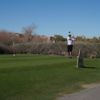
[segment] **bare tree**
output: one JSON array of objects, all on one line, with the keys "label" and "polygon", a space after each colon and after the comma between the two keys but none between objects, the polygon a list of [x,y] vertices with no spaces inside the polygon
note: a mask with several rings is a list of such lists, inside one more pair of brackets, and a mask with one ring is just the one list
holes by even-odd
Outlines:
[{"label": "bare tree", "polygon": [[25,42],[28,42],[32,40],[32,34],[37,34],[35,33],[36,27],[35,23],[34,25],[33,23],[32,25],[24,27],[23,26],[23,31],[25,38]]}]

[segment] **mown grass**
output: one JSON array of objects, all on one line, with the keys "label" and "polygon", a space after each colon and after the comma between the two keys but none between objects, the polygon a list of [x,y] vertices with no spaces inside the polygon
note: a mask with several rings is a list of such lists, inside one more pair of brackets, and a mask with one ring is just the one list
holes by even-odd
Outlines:
[{"label": "mown grass", "polygon": [[55,100],[59,95],[63,95],[65,93],[69,93],[77,91],[83,88],[80,86],[83,84],[93,83],[96,82],[100,82],[100,59],[85,59],[85,68],[77,69],[76,66],[76,58],[70,59],[69,59],[65,57],[58,56],[38,55],[17,55],[14,57],[11,55],[0,55],[0,100]]}]

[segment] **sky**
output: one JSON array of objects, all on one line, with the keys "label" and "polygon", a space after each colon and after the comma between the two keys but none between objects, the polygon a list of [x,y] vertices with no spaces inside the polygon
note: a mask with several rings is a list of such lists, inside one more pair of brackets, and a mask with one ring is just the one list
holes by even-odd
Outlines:
[{"label": "sky", "polygon": [[49,36],[59,34],[57,35],[67,36],[69,31],[70,31],[72,35],[77,36],[95,37],[93,36],[99,37],[100,35],[100,0],[0,0],[0,30],[5,30],[13,32],[22,32],[23,27],[26,27],[32,25],[33,23],[37,26],[36,31],[37,34],[43,35],[47,35]]}]

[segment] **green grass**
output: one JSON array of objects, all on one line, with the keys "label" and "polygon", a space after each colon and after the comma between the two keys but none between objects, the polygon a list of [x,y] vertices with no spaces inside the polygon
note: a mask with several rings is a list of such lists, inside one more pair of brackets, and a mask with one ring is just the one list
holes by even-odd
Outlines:
[{"label": "green grass", "polygon": [[53,100],[60,95],[62,95],[65,93],[69,93],[77,91],[83,88],[80,86],[83,84],[87,84],[97,82],[95,83],[100,82],[100,59],[86,59],[85,62],[86,68],[76,69],[76,60],[75,58],[71,59],[69,59],[65,57],[57,56],[37,55],[17,55],[14,57],[11,55],[0,55],[0,100]]}]

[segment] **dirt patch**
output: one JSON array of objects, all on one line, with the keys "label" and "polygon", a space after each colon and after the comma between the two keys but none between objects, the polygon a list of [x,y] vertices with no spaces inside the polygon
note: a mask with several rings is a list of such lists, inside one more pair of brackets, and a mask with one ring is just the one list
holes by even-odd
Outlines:
[{"label": "dirt patch", "polygon": [[82,85],[82,87],[87,89],[92,88],[94,88],[100,86],[100,83],[96,83],[98,84],[95,83],[93,84],[86,84]]}]

